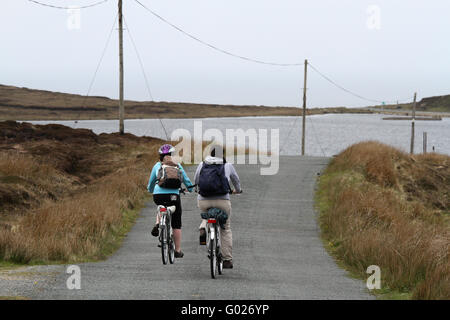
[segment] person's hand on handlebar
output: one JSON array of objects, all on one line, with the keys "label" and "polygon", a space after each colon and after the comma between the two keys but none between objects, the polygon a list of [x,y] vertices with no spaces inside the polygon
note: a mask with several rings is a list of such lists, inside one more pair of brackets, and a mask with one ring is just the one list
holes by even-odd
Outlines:
[{"label": "person's hand on handlebar", "polygon": [[233,190],[232,194],[241,194],[243,192],[241,188],[241,190],[239,192],[235,190]]},{"label": "person's hand on handlebar", "polygon": [[191,185],[190,187],[187,187],[187,189],[190,193],[194,192],[195,188],[197,187],[196,183],[195,185]]}]

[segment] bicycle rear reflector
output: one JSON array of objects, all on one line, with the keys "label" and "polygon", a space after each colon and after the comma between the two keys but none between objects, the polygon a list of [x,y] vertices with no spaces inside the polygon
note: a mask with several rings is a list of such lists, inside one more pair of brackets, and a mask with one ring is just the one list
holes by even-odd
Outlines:
[{"label": "bicycle rear reflector", "polygon": [[160,212],[165,212],[168,210],[166,208],[162,207],[161,209],[160,207]]},{"label": "bicycle rear reflector", "polygon": [[216,223],[217,222],[216,219],[208,219],[208,223]]}]

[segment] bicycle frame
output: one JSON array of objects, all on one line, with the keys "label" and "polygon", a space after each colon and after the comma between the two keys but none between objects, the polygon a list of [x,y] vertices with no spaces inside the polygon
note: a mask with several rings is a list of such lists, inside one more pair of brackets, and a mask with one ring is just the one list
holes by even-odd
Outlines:
[{"label": "bicycle frame", "polygon": [[[220,276],[223,270],[223,263],[221,251],[221,244],[220,227],[217,220],[213,218],[208,218],[206,228],[207,242],[207,246],[208,258],[210,259],[211,273],[212,279],[216,278],[216,268]],[[242,194],[242,189],[239,193],[233,192],[233,194]],[[215,246],[215,248],[211,248],[211,244]]]},{"label": "bicycle frame", "polygon": [[218,222],[214,219],[208,219],[208,224],[210,232],[210,239],[215,239],[216,234],[215,225]]},{"label": "bicycle frame", "polygon": [[[175,206],[166,207],[161,205],[159,205],[157,214],[159,215],[159,221],[160,227],[163,226],[168,225],[171,227],[170,225],[171,219],[172,214],[175,212],[176,208]],[[167,219],[169,223],[168,224],[166,223]]]},{"label": "bicycle frame", "polygon": [[160,230],[161,228],[166,226],[166,221],[168,220],[169,223],[167,224],[170,228],[171,213],[167,210],[167,208],[163,206],[158,206],[158,210],[159,220]]}]

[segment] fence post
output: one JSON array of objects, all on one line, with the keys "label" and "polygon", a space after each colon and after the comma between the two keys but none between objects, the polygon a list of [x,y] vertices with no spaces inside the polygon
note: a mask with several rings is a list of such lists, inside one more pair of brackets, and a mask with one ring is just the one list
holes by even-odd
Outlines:
[{"label": "fence post", "polygon": [[415,119],[416,103],[416,99],[417,93],[415,93],[414,96],[413,108],[412,113],[411,133],[411,138],[410,153],[413,154],[414,152],[414,147],[415,129]]},{"label": "fence post", "polygon": [[427,152],[427,132],[423,132],[423,153],[426,154]]}]

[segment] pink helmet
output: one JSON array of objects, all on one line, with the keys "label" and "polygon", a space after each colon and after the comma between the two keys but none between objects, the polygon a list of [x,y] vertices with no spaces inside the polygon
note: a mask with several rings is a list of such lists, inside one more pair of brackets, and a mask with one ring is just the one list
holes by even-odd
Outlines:
[{"label": "pink helmet", "polygon": [[162,155],[163,154],[169,154],[175,151],[175,148],[171,145],[169,144],[165,144],[160,147],[158,152]]}]

